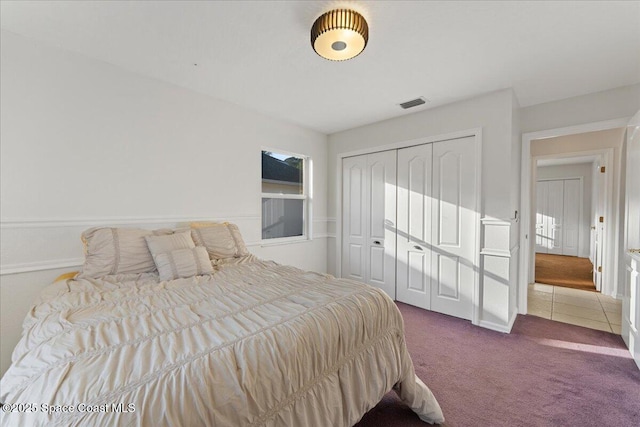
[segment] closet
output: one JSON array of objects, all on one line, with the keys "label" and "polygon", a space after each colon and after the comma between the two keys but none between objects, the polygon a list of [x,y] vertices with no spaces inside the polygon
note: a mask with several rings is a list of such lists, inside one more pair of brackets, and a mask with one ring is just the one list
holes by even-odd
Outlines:
[{"label": "closet", "polygon": [[476,255],[478,251],[476,235],[478,225],[476,173],[477,148],[473,136],[369,154],[343,158],[342,249],[342,277],[360,280],[381,288],[394,299],[423,308],[471,320],[473,310],[473,294],[477,281]]},{"label": "closet", "polygon": [[537,182],[536,192],[536,252],[560,255],[578,256],[580,212],[582,203],[580,179],[559,179],[555,180],[541,180]]}]

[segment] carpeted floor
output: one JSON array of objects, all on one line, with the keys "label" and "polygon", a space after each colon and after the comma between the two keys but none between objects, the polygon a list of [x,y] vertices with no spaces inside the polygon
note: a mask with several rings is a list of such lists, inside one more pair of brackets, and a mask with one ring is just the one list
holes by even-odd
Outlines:
[{"label": "carpeted floor", "polygon": [[[511,334],[504,334],[473,326],[470,322],[398,303],[405,321],[407,343],[418,375],[433,391],[444,412],[446,427],[464,427],[597,426],[640,427],[640,372],[633,361],[620,336],[531,316],[519,315]],[[358,423],[357,427],[422,427],[427,426],[391,392]]]},{"label": "carpeted floor", "polygon": [[592,265],[588,258],[582,258],[571,256],[567,256],[536,253],[535,260],[535,279],[536,283],[540,283],[592,291],[597,291],[592,280]]}]

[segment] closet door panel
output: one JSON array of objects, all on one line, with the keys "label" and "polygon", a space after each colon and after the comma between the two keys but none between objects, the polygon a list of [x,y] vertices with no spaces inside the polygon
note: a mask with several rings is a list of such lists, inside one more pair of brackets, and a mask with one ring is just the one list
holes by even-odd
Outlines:
[{"label": "closet door panel", "polygon": [[366,281],[366,265],[365,261],[366,251],[366,220],[365,216],[366,210],[366,179],[367,161],[366,156],[355,157],[343,159],[343,219],[342,224],[343,228],[342,257],[342,276],[348,278],[362,281]]},{"label": "closet door panel", "polygon": [[438,201],[437,210],[438,214],[435,218],[438,220],[436,241],[438,245],[456,246],[460,247],[460,224],[462,165],[462,153],[451,151],[446,151],[441,155],[439,151],[435,151],[434,156],[439,164],[435,168],[434,179],[434,183],[438,188],[434,190],[434,198]]},{"label": "closet door panel", "polygon": [[[427,256],[423,253],[408,251],[409,262],[407,264],[408,267],[407,274],[408,279],[406,285],[407,290],[416,292],[420,294],[420,296],[425,295],[425,299],[429,297],[427,286],[428,277],[424,274],[426,263],[429,261]],[[411,299],[409,298],[404,298],[406,303],[412,304]],[[422,308],[430,308],[430,304],[428,306]],[[405,292],[405,295],[410,293]],[[413,305],[417,305],[414,302]]]},{"label": "closet door panel", "polygon": [[432,161],[432,143],[398,150],[398,194],[397,259],[397,300],[427,309],[431,306],[430,298],[431,266],[430,244],[432,231],[431,219]]},{"label": "closet door panel", "polygon": [[395,229],[396,215],[396,150],[371,154],[367,155],[367,204],[366,208],[367,232],[367,283],[382,289],[392,298],[396,299],[396,233]]},{"label": "closet door panel", "polygon": [[473,312],[473,292],[475,285],[475,276],[474,267],[476,250],[475,245],[475,233],[477,224],[475,180],[476,176],[475,163],[475,138],[463,138],[451,141],[433,143],[433,193],[432,216],[433,220],[432,241],[432,257],[431,310],[471,320]]},{"label": "closet door panel", "polygon": [[431,203],[429,197],[431,192],[430,183],[431,165],[427,163],[426,154],[423,156],[414,156],[407,164],[407,195],[406,208],[402,212],[407,215],[406,220],[408,236],[409,241],[413,240],[417,241],[426,242],[429,238],[429,232],[430,220],[427,205]]},{"label": "closet door panel", "polygon": [[437,273],[436,283],[438,284],[437,295],[439,297],[449,298],[458,301],[460,298],[460,266],[460,257],[444,255],[435,252],[436,263],[437,267],[435,269]]},{"label": "closet door panel", "polygon": [[564,181],[563,223],[563,234],[562,238],[563,246],[562,251],[563,255],[578,256],[579,240],[580,209],[581,203],[580,179],[570,179]]},{"label": "closet door panel", "polygon": [[536,223],[535,227],[536,235],[536,252],[541,253],[548,253],[548,249],[551,241],[550,235],[548,234],[547,219],[546,210],[547,212],[548,186],[548,181],[538,181],[536,188]]},{"label": "closet door panel", "polygon": [[548,181],[548,193],[546,217],[546,225],[549,236],[549,242],[548,253],[553,254],[562,255],[563,251],[562,236],[563,232],[564,198],[564,186],[562,180]]}]

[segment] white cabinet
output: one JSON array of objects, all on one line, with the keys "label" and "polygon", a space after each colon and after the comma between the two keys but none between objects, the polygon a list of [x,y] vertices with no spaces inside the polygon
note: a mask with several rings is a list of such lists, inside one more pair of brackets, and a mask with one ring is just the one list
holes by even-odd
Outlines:
[{"label": "white cabinet", "polygon": [[342,275],[380,287],[398,301],[470,320],[473,314],[473,293],[478,281],[478,269],[475,259],[478,249],[476,237],[479,220],[476,204],[478,196],[476,186],[476,150],[474,138],[469,137],[393,150],[343,159],[343,192]]},{"label": "white cabinet", "polygon": [[536,252],[553,254],[578,256],[580,214],[582,203],[581,184],[579,179],[566,179],[564,180],[546,180],[537,182],[536,209]]}]

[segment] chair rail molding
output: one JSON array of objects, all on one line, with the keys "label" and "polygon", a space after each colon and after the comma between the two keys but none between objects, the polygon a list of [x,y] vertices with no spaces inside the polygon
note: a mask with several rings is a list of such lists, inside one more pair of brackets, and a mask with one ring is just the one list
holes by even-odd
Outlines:
[{"label": "chair rail molding", "polygon": [[[149,228],[176,228],[188,226],[189,222],[195,221],[232,222],[239,226],[248,247],[261,246],[261,216],[257,214],[248,214],[244,215],[232,214],[225,215],[217,214],[215,215],[168,216],[135,216],[52,218],[3,218],[0,222],[0,231],[2,235],[0,242],[0,275],[6,275],[81,266],[84,262],[83,247],[80,238],[82,231],[92,227],[107,227],[111,226]],[[327,230],[332,219],[324,217],[312,217],[312,238],[308,240],[329,238],[333,234]],[[282,244],[298,243],[291,241]]]}]

